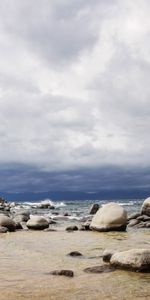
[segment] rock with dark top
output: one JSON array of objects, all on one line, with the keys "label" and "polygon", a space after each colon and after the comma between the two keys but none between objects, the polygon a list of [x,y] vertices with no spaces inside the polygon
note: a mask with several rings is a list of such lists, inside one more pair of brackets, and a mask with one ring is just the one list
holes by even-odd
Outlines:
[{"label": "rock with dark top", "polygon": [[114,202],[103,205],[94,216],[91,223],[90,227],[92,230],[101,231],[99,232],[112,231],[124,231],[126,230],[127,222],[127,213],[123,207],[116,203],[112,203]]},{"label": "rock with dark top", "polygon": [[27,222],[26,224],[29,229],[38,230],[42,230],[49,227],[49,223],[48,222],[44,217],[38,216],[32,216]]},{"label": "rock with dark top", "polygon": [[121,269],[130,270],[128,271],[145,272],[150,272],[150,250],[148,249],[131,249],[131,250],[119,252],[114,253],[111,258],[110,260],[110,264],[115,267]]},{"label": "rock with dark top", "polygon": [[4,215],[0,214],[0,226],[5,227],[10,231],[15,231],[16,227],[16,225],[14,221],[10,218]]},{"label": "rock with dark top", "polygon": [[111,266],[106,264],[107,265],[102,265],[98,266],[90,267],[84,269],[84,272],[89,273],[96,273],[94,274],[99,273],[106,273],[115,271],[115,268]]},{"label": "rock with dark top", "polygon": [[115,252],[116,251],[106,249],[103,253],[102,257],[104,262],[109,262],[112,256]]},{"label": "rock with dark top", "polygon": [[96,214],[96,213],[99,209],[99,204],[95,203],[94,203],[91,208],[90,211],[91,216],[92,215]]},{"label": "rock with dark top", "polygon": [[73,277],[74,276],[74,272],[71,270],[55,270],[51,272],[48,274],[55,275],[64,276],[69,277]]},{"label": "rock with dark top", "polygon": [[75,225],[71,226],[68,226],[66,229],[66,231],[71,231],[69,232],[73,231],[77,231],[78,229],[79,228]]},{"label": "rock with dark top", "polygon": [[83,231],[85,230],[86,231],[92,230],[91,229],[90,227],[91,221],[86,221],[86,222],[82,224],[80,230]]},{"label": "rock with dark top", "polygon": [[146,200],[144,201],[142,206],[141,213],[145,215],[150,216],[150,197],[146,198],[148,199],[144,199]]},{"label": "rock with dark top", "polygon": [[49,221],[50,226],[51,225],[57,224],[57,222],[51,219]]},{"label": "rock with dark top", "polygon": [[65,211],[64,216],[70,216],[70,215],[67,211],[66,213]]},{"label": "rock with dark top", "polygon": [[68,256],[75,257],[83,256],[82,253],[81,253],[77,251],[73,251],[69,253],[68,252]]}]

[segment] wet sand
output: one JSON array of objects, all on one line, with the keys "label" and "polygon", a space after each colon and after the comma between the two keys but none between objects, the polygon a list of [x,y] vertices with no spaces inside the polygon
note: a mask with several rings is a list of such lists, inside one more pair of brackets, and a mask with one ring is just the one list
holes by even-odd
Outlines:
[{"label": "wet sand", "polygon": [[[150,234],[149,230],[140,230],[132,230],[123,233],[119,232],[102,233],[92,232],[84,232],[78,231],[69,233],[63,230],[55,232],[25,231],[3,234],[0,235],[0,264],[1,268],[0,277],[0,300],[21,300],[25,299],[48,300],[76,300],[74,299],[83,300],[114,299],[125,300],[136,299],[147,300],[150,296],[150,274],[143,274],[117,270],[111,273],[93,274],[89,274],[82,271],[85,268],[103,264],[102,259],[99,257],[106,248],[117,250],[127,250],[133,248],[150,248]],[[67,278],[63,276],[53,276],[46,273],[56,269],[69,269],[74,271],[74,278]],[[85,257],[70,257],[66,255],[70,252],[75,250],[80,251]]]}]

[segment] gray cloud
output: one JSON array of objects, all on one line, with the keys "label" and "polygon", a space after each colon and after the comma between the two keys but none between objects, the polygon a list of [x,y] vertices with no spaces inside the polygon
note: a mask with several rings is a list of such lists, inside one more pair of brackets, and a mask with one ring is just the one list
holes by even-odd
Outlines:
[{"label": "gray cloud", "polygon": [[111,1],[85,1],[79,0],[73,1],[46,1],[48,0],[38,1],[33,0],[27,1],[11,0],[13,1],[1,1],[0,6],[0,138],[0,163],[26,164],[47,172],[100,167],[115,164],[119,166],[150,166],[149,154],[150,150],[149,135],[150,130],[149,111],[150,87],[149,83],[150,67],[150,24],[149,15],[150,3],[146,0],[121,1],[117,0]]}]

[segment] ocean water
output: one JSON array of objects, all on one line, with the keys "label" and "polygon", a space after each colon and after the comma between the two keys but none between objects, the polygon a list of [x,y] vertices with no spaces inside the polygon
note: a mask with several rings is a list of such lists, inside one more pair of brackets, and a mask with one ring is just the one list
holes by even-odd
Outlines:
[{"label": "ocean water", "polygon": [[[26,201],[17,203],[20,204],[15,208],[16,210],[21,208],[28,209],[33,213],[31,214],[37,214],[50,216],[50,217],[55,219],[55,213],[57,214],[58,213],[57,219],[60,218],[64,217],[64,213],[68,213],[68,216],[66,216],[66,220],[70,220],[75,221],[73,220],[81,221],[85,218],[89,216],[90,209],[93,204],[93,203],[97,203],[101,206],[108,203],[113,202],[117,203],[122,206],[127,210],[128,214],[130,214],[134,212],[140,211],[144,199],[130,199],[108,200],[72,200],[65,200],[58,202],[59,201],[54,201],[50,199],[43,199],[40,201],[34,202],[30,202]],[[38,206],[43,203],[48,203],[55,207],[55,210],[45,209],[39,209]]]}]

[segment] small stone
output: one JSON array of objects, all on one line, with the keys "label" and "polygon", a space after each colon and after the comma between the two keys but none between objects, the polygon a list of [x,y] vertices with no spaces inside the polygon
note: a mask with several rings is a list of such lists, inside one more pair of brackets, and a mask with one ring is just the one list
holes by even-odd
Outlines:
[{"label": "small stone", "polygon": [[106,273],[115,271],[115,268],[110,266],[111,265],[103,265],[99,266],[89,267],[85,269],[84,268],[84,272],[89,273],[96,273],[94,274],[99,273]]},{"label": "small stone", "polygon": [[78,229],[78,227],[74,225],[75,226],[68,226],[66,229],[66,231],[77,231]]},{"label": "small stone", "polygon": [[55,275],[64,276],[69,277],[73,277],[74,276],[74,272],[71,270],[55,270],[51,272],[48,274]]},{"label": "small stone", "polygon": [[71,251],[73,252],[68,253],[68,256],[76,257],[80,256],[83,256],[80,252],[76,251]]},{"label": "small stone", "polygon": [[99,204],[95,203],[94,203],[91,208],[90,211],[91,216],[92,215],[96,214],[96,213],[99,209]]},{"label": "small stone", "polygon": [[80,230],[90,231],[89,230],[91,231],[90,227],[91,221],[86,221],[85,223],[81,225],[81,229]]},{"label": "small stone", "polygon": [[49,222],[50,225],[57,224],[57,222],[53,220],[50,219]]},{"label": "small stone", "polygon": [[56,232],[58,230],[51,228],[47,228],[43,230],[46,232]]}]

